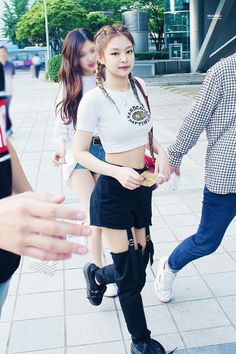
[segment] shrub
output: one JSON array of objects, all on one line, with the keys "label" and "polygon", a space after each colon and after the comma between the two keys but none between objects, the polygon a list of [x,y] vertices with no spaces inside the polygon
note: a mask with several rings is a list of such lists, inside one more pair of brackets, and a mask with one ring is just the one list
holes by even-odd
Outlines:
[{"label": "shrub", "polygon": [[165,59],[169,59],[169,54],[168,52],[160,51],[155,51],[151,52],[151,51],[149,52],[140,52],[135,54],[136,61],[137,60],[148,60]]},{"label": "shrub", "polygon": [[55,55],[48,60],[48,73],[49,79],[55,82],[58,82],[58,76],[60,67],[62,62],[62,57],[60,53],[59,55]]}]

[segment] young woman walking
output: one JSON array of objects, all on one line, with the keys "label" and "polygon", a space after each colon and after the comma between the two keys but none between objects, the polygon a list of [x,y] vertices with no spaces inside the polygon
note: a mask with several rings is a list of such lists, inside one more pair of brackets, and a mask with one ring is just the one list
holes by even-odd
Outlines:
[{"label": "young woman walking", "polygon": [[[127,326],[132,338],[131,353],[160,354],[167,353],[162,345],[151,338],[151,333],[147,326],[141,295],[141,291],[146,281],[146,268],[148,263],[153,257],[153,245],[150,237],[149,228],[151,224],[151,204],[152,192],[151,188],[143,186],[144,179],[141,175],[146,169],[144,162],[145,149],[149,143],[148,136],[152,126],[152,122],[144,96],[141,91],[145,90],[144,83],[141,79],[134,79],[131,73],[134,63],[134,40],[129,31],[122,25],[104,26],[95,36],[95,46],[97,54],[97,60],[96,79],[98,87],[86,93],[81,100],[78,110],[77,130],[75,138],[74,154],[75,160],[90,170],[100,174],[92,194],[90,202],[90,224],[101,228],[108,242],[113,260],[113,264],[102,268],[88,262],[84,268],[84,273],[87,284],[87,292],[89,301],[96,306],[101,303],[107,284],[116,282],[121,306]],[[152,146],[157,155],[155,173],[162,177],[157,179],[157,184],[169,180],[170,172],[167,154],[154,138]],[[90,143],[95,128],[100,137],[106,153],[105,161],[99,160],[89,152]]]},{"label": "young woman walking", "polygon": [[[73,139],[77,122],[77,110],[83,94],[96,86],[94,75],[95,67],[95,49],[92,35],[88,30],[81,28],[69,32],[64,42],[62,52],[62,63],[59,74],[60,84],[60,90],[57,98],[56,113],[57,117],[55,126],[54,139],[57,146],[53,161],[56,167],[63,163],[65,182],[70,182],[77,196],[86,210],[89,210],[89,202],[91,194],[97,179],[98,175],[83,167],[83,165],[76,163],[72,154],[72,149]],[[93,233],[89,240],[89,248],[92,260],[97,266],[102,267],[102,250],[101,227],[93,227]],[[105,154],[100,139],[94,130],[90,146],[90,150],[91,154],[101,160],[104,160]],[[115,284],[111,284],[108,288],[105,295],[113,297],[117,295],[117,288]]]}]

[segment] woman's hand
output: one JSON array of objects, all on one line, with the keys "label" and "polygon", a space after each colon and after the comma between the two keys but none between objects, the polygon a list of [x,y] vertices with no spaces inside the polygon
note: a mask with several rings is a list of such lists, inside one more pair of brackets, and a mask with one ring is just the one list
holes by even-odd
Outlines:
[{"label": "woman's hand", "polygon": [[174,173],[178,176],[180,177],[180,167],[176,167],[170,166],[171,175],[173,173]]},{"label": "woman's hand", "polygon": [[171,171],[170,169],[168,156],[165,150],[163,149],[159,149],[157,159],[156,157],[155,170],[155,174],[159,175],[158,176],[157,180],[157,184],[162,184],[166,182],[170,179]]},{"label": "woman's hand", "polygon": [[60,142],[58,145],[56,150],[54,154],[52,164],[53,162],[54,166],[58,167],[63,164],[66,164],[65,156],[66,154],[66,147],[64,142]]},{"label": "woman's hand", "polygon": [[134,169],[127,167],[117,167],[115,172],[114,177],[115,178],[119,181],[122,186],[130,190],[133,190],[139,187],[141,187],[140,186],[144,180],[144,178],[137,173]]}]

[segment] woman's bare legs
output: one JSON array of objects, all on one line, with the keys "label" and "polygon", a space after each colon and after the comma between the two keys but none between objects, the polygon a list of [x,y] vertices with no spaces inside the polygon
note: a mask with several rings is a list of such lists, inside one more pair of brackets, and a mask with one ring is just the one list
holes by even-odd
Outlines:
[{"label": "woman's bare legs", "polygon": [[[91,172],[85,169],[75,169],[71,176],[71,182],[76,195],[81,202],[86,211],[88,216],[87,221],[89,224],[89,204],[90,198],[96,182],[97,178],[92,176]],[[91,237],[89,237],[88,245],[91,257],[91,261],[97,265],[98,267],[102,267],[102,237],[101,232],[102,232],[101,228],[96,227],[92,227],[93,232]]]},{"label": "woman's bare legs", "polygon": [[[111,252],[116,253],[120,253],[128,250],[128,245],[127,230],[118,230],[106,228],[102,228],[102,232],[108,243]],[[146,245],[146,241],[145,228],[139,229],[132,228],[132,230],[134,242],[135,249],[139,248],[138,247],[138,242],[144,249]]]}]

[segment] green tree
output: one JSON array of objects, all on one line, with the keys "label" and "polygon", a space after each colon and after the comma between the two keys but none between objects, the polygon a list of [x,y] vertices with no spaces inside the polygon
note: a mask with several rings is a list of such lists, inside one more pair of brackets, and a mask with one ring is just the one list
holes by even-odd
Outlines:
[{"label": "green tree", "polygon": [[[101,16],[98,12],[91,13],[83,7],[78,5],[77,0],[68,0],[64,2],[60,0],[47,0],[48,19],[49,39],[50,45],[54,54],[60,53],[63,41],[67,33],[74,28],[83,27],[89,28],[94,34],[102,25],[113,22],[107,17]],[[35,44],[45,45],[46,37],[45,31],[44,6],[42,0],[37,1],[21,19],[17,26],[16,35],[18,40],[22,40],[26,39],[30,41],[30,43]]]},{"label": "green tree", "polygon": [[130,7],[133,9],[148,11],[149,21],[149,33],[151,40],[155,43],[156,49],[159,52],[162,48],[163,43],[164,21],[164,9],[163,0],[138,0],[133,2]]},{"label": "green tree", "polygon": [[113,24],[113,20],[109,17],[102,16],[98,13],[100,12],[89,12],[86,18],[86,26],[84,27],[88,28],[94,35],[103,25]]},{"label": "green tree", "polygon": [[16,28],[17,24],[28,9],[28,0],[11,0],[10,2],[4,1],[4,10],[2,20],[3,18],[4,25],[2,33],[3,33],[5,37],[9,38],[14,44],[18,44],[20,47],[24,46],[28,44],[28,41],[24,39],[23,41],[18,41],[16,37]]},{"label": "green tree", "polygon": [[[75,28],[84,26],[86,23],[86,14],[84,9],[79,9],[75,0],[68,0],[64,2],[60,0],[48,0],[47,3],[49,36],[50,46],[55,54],[61,51],[63,40],[68,32],[69,31]],[[33,44],[45,45],[46,39],[45,29],[44,6],[42,0],[40,0],[32,6],[22,17],[17,26],[16,32],[16,36],[18,40],[28,39]]]},{"label": "green tree", "polygon": [[149,25],[148,23],[149,33],[150,37],[155,44],[157,52],[161,50],[163,42],[164,20],[164,11],[163,0],[101,0],[77,0],[78,6],[85,8],[87,12],[94,11],[112,11],[114,15],[113,16],[113,22],[121,22],[122,18],[122,14],[124,11],[135,10],[140,10],[147,11],[149,16]]},{"label": "green tree", "polygon": [[121,17],[122,13],[130,8],[130,4],[133,3],[133,0],[81,0],[77,0],[77,3],[79,7],[83,7],[87,12],[102,11],[109,11],[113,12],[113,17],[112,22],[121,22]]}]

